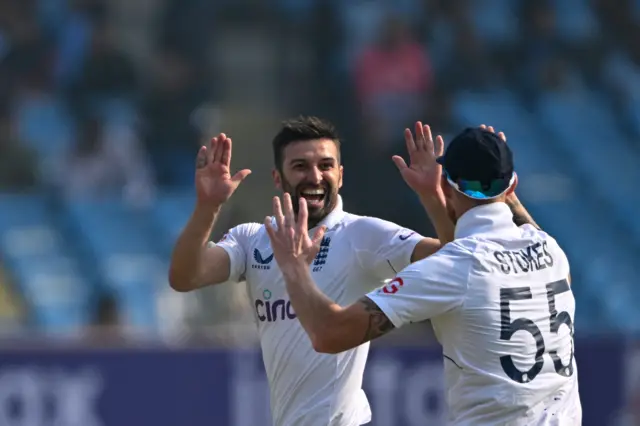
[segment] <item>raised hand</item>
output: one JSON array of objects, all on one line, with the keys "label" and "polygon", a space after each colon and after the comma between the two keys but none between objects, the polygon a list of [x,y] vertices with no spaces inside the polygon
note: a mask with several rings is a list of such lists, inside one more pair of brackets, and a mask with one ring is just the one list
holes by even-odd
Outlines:
[{"label": "raised hand", "polygon": [[443,197],[442,190],[440,184],[442,169],[440,165],[436,162],[436,158],[442,155],[444,150],[444,142],[441,136],[437,136],[434,143],[430,127],[419,121],[415,123],[415,139],[410,129],[405,129],[404,135],[410,163],[408,166],[402,157],[397,155],[392,157],[392,159],[399,170],[403,178],[410,188],[416,192],[420,197]]},{"label": "raised hand", "polygon": [[[486,130],[492,133],[496,134],[495,130],[493,126],[487,126],[483,124],[479,126],[481,129]],[[502,141],[506,143],[507,141],[506,135],[502,132],[498,132],[497,134],[500,138]],[[514,198],[516,197],[515,192],[513,192],[506,198]],[[516,179],[515,181],[517,185],[518,180],[517,175],[516,174]]]},{"label": "raised hand", "polygon": [[[481,129],[486,130],[493,133],[496,133],[494,127],[492,126],[487,126],[483,124],[479,126]],[[498,135],[505,143],[507,140],[506,135],[502,132],[499,132]]]},{"label": "raised hand", "polygon": [[273,198],[273,212],[276,224],[275,229],[270,217],[265,218],[264,224],[270,239],[274,256],[281,269],[288,265],[303,262],[309,265],[319,252],[320,244],[326,230],[325,226],[319,227],[312,239],[308,233],[308,210],[305,198],[300,198],[298,216],[296,221],[290,194],[286,192],[283,197],[284,213],[279,196]]},{"label": "raised hand", "polygon": [[[514,190],[507,195],[507,203],[511,209],[514,214],[514,220],[519,226],[523,224],[527,223],[531,224],[540,230],[539,224],[538,226],[529,214],[524,208],[520,202]],[[486,130],[495,134],[495,130],[493,126],[487,126],[483,124],[479,126],[482,130]],[[497,134],[506,144],[507,140],[506,135],[502,132],[498,132]],[[518,176],[516,175],[515,182],[516,187],[518,183]]]},{"label": "raised hand", "polygon": [[227,201],[240,184],[252,171],[246,169],[240,170],[232,176],[230,173],[230,166],[232,150],[232,140],[222,133],[211,140],[209,147],[203,145],[198,153],[196,164],[195,180],[198,203],[216,208],[220,206]]}]

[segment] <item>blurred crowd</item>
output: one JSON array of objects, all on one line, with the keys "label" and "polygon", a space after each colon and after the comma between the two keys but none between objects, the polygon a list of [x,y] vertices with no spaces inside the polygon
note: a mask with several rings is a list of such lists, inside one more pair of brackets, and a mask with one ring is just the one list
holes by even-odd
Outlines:
[{"label": "blurred crowd", "polygon": [[[149,45],[145,50],[128,44],[130,24],[118,16],[129,12],[123,3],[98,0],[6,0],[0,7],[0,127],[2,147],[0,184],[7,189],[48,188],[70,197],[94,196],[109,190],[135,194],[151,194],[155,186],[191,186],[193,156],[199,144],[210,136],[206,123],[208,108],[216,104],[216,57],[233,54],[214,50],[218,22],[229,19],[274,26],[272,42],[280,47],[279,98],[271,100],[289,114],[314,111],[337,121],[348,140],[348,161],[384,162],[376,176],[364,176],[365,181],[387,178],[388,156],[400,152],[401,130],[418,117],[424,119],[440,133],[450,134],[460,127],[449,114],[450,96],[454,91],[507,87],[515,89],[530,102],[547,91],[569,92],[577,87],[589,86],[608,92],[623,126],[637,141],[640,131],[637,103],[640,96],[640,49],[637,45],[639,1],[534,0],[410,0],[388,1],[275,0],[254,5],[270,13],[241,13],[248,3],[160,0],[143,2],[154,21],[145,35]],[[285,49],[293,38],[311,56],[310,75],[302,80],[288,77],[305,58],[290,58]],[[357,201],[358,209],[378,209],[365,198]]]},{"label": "blurred crowd", "polygon": [[[456,92],[510,89],[530,106],[544,93],[570,94],[585,87],[603,94],[636,151],[640,149],[640,0],[274,0],[264,1],[148,0],[132,2],[97,0],[5,0],[0,3],[0,188],[4,191],[39,191],[60,199],[92,198],[117,194],[132,204],[152,205],[157,192],[192,188],[193,164],[198,147],[216,132],[248,131],[258,151],[268,144],[279,119],[305,112],[333,119],[344,138],[343,153],[346,170],[345,200],[350,210],[399,222],[430,236],[434,234],[411,191],[404,186],[389,157],[403,153],[402,130],[419,118],[447,137],[462,127],[451,112],[451,99]],[[236,144],[237,158],[254,161],[246,145]],[[101,306],[109,323],[111,304],[107,298]],[[232,112],[244,110],[246,116],[234,122]],[[270,167],[270,157],[259,156],[264,168]],[[253,208],[249,202],[243,202],[243,212]],[[243,85],[260,89],[242,91]]]}]

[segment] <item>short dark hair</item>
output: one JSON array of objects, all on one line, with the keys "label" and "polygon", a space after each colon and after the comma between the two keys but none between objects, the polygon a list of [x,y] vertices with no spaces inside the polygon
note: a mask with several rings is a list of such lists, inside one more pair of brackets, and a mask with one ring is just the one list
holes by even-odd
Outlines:
[{"label": "short dark hair", "polygon": [[338,151],[338,161],[340,161],[340,139],[334,126],[330,121],[313,116],[300,116],[296,118],[285,120],[282,124],[281,128],[272,141],[275,165],[278,170],[282,171],[284,155],[284,149],[289,145],[293,143],[321,139],[328,139],[334,142]]}]

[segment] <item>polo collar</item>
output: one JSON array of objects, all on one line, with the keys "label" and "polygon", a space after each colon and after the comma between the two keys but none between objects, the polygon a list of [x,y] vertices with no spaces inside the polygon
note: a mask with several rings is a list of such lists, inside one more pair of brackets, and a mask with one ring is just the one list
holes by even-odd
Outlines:
[{"label": "polo collar", "polygon": [[326,226],[327,230],[330,230],[342,221],[346,213],[344,212],[343,207],[343,203],[342,199],[340,195],[338,195],[337,203],[333,210],[321,221],[318,224],[318,225],[310,230],[310,234],[313,235],[313,231],[319,226]]},{"label": "polo collar", "polygon": [[468,237],[479,234],[496,233],[513,230],[518,228],[513,221],[513,215],[507,204],[502,202],[497,202],[488,204],[477,206],[464,213],[458,220],[455,229],[454,235],[455,239]]}]

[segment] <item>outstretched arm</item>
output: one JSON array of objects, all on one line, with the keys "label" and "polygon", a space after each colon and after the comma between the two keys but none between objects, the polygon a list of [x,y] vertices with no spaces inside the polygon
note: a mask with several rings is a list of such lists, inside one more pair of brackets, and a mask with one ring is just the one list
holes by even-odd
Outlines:
[{"label": "outstretched arm", "polygon": [[440,185],[442,170],[440,164],[436,162],[436,158],[442,155],[444,150],[444,141],[440,135],[434,139],[429,126],[419,121],[415,125],[415,137],[410,129],[405,129],[404,136],[410,164],[408,166],[402,157],[397,155],[392,158],[408,186],[417,194],[431,221],[436,231],[438,239],[426,238],[416,245],[414,252],[411,258],[412,262],[422,259],[432,254],[445,244],[453,240],[454,236],[454,226],[446,211],[446,201]]},{"label": "outstretched arm", "polygon": [[[307,231],[307,208],[305,199],[298,200],[300,204],[297,224],[294,216],[290,194],[284,194],[284,215],[278,196],[274,200],[274,213],[276,224],[275,228],[270,218],[264,220],[275,258],[283,274],[291,303],[302,326],[309,336],[316,351],[327,353],[339,353],[381,336],[406,323],[421,321],[443,313],[460,305],[466,290],[466,283],[472,258],[468,256],[468,250],[462,250],[454,244],[448,245],[434,256],[422,261],[420,266],[413,265],[401,271],[399,275],[381,289],[376,290],[346,308],[341,307],[321,292],[313,281],[309,268],[309,262],[317,255],[324,230],[318,231],[312,240]],[[425,277],[425,271],[429,271],[430,278]]]},{"label": "outstretched arm", "polygon": [[197,198],[197,204],[191,217],[178,239],[173,250],[169,272],[169,281],[172,288],[177,291],[184,292],[197,289],[206,285],[222,283],[229,278],[231,270],[231,260],[229,254],[221,247],[207,247],[208,240],[220,208],[230,197],[244,178],[250,174],[250,170],[242,170],[231,176],[230,171],[230,164],[232,148],[232,141],[223,133],[211,140],[210,145],[201,147],[197,157],[195,177]]},{"label": "outstretched arm", "polygon": [[301,324],[309,336],[315,351],[327,353],[338,353],[360,345],[391,330],[393,326],[385,315],[369,298],[364,298],[344,309],[320,291],[313,281],[310,271],[309,264],[318,253],[325,230],[322,226],[311,239],[308,234],[308,212],[306,202],[302,197],[300,201],[297,222],[294,213],[290,194],[284,193],[284,213],[279,197],[274,197],[274,208],[275,228],[270,218],[266,218],[264,224],[270,239],[273,252],[284,278],[291,303]]},{"label": "outstretched arm", "polygon": [[351,349],[385,334],[395,328],[392,323],[373,300],[365,296],[348,307],[343,308],[322,293],[314,283],[306,263],[301,262],[297,264],[282,265],[282,272],[285,279],[287,290],[298,319],[308,335],[315,350],[322,353],[338,353]]}]

